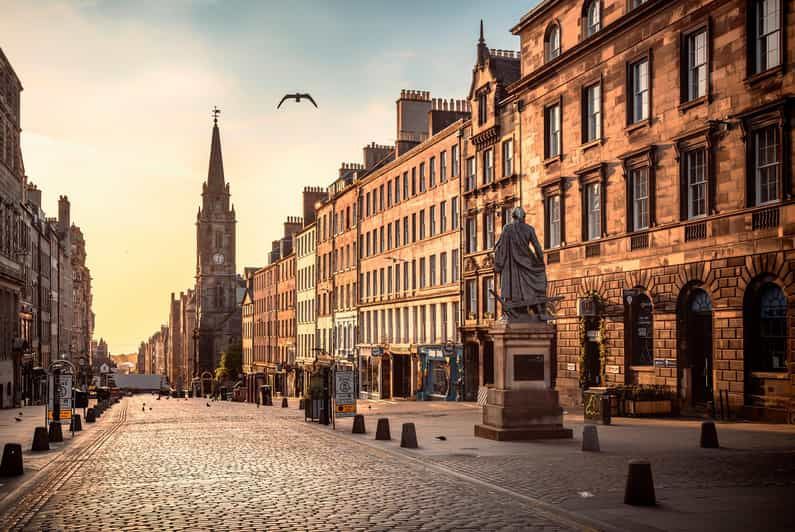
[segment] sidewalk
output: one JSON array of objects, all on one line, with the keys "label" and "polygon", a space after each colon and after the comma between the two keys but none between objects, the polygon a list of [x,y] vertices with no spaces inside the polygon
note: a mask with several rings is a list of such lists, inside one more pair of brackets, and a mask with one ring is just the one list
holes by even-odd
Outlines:
[{"label": "sidewalk", "polygon": [[[660,419],[614,418],[612,426],[598,426],[601,453],[585,453],[580,450],[583,421],[581,414],[566,415],[564,425],[574,430],[574,439],[536,442],[498,442],[474,437],[473,426],[480,421],[480,408],[470,403],[359,401],[357,410],[365,416],[367,435],[351,435],[352,418],[336,419],[336,434],[376,448],[417,459],[434,468],[470,478],[526,499],[530,503],[548,504],[567,514],[584,517],[598,528],[628,530],[762,530],[795,529],[795,516],[787,510],[795,495],[795,426],[745,423],[717,423],[721,449],[703,449],[699,447],[700,421],[689,419]],[[628,461],[635,458],[645,458],[651,461],[658,503],[656,508],[631,507],[623,504]],[[408,450],[399,448],[401,427],[406,421],[415,423],[420,450]],[[373,441],[378,417],[389,417],[392,442]]]}]

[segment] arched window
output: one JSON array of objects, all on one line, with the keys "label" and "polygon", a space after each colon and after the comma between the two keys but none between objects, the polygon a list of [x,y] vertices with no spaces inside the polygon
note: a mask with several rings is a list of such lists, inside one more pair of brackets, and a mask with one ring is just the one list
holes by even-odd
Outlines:
[{"label": "arched window", "polygon": [[787,315],[787,302],[783,292],[779,286],[769,282],[760,289],[758,313],[759,325],[759,356],[752,365],[756,371],[786,371]]},{"label": "arched window", "polygon": [[558,57],[561,52],[561,33],[560,26],[556,23],[552,23],[547,30],[545,38],[545,60],[550,61]]},{"label": "arched window", "polygon": [[601,7],[600,0],[591,0],[585,3],[583,14],[583,37],[587,38],[601,30]]}]

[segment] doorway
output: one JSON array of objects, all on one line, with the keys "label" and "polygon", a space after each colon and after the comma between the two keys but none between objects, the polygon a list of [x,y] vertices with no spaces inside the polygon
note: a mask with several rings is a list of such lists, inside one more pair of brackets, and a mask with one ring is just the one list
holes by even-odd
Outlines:
[{"label": "doorway", "polygon": [[409,398],[411,394],[411,357],[407,355],[393,355],[393,397]]},{"label": "doorway", "polygon": [[463,401],[475,401],[477,397],[480,376],[479,369],[478,344],[473,342],[468,342],[465,347],[464,352],[463,384],[464,382],[463,397]]},{"label": "doorway", "polygon": [[387,399],[392,396],[391,389],[391,358],[384,355],[381,359],[381,390],[380,399]]},{"label": "doorway", "polygon": [[494,346],[492,341],[486,340],[483,344],[483,383],[484,385],[494,384]]},{"label": "doorway", "polygon": [[711,299],[707,292],[700,288],[695,287],[689,290],[683,301],[683,308],[680,306],[683,331],[682,337],[683,355],[680,359],[689,370],[690,374],[687,384],[690,384],[690,403],[693,407],[706,408],[714,399],[712,328],[712,308]]},{"label": "doorway", "polygon": [[584,379],[583,385],[585,389],[602,385],[602,376],[600,344],[604,340],[600,338],[600,331],[601,319],[598,317],[587,317],[584,324],[585,328],[584,363],[582,368]]}]

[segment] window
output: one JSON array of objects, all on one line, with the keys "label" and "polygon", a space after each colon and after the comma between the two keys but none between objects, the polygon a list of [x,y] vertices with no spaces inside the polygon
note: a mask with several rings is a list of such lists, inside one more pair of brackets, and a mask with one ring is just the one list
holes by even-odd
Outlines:
[{"label": "window", "polygon": [[491,183],[494,179],[494,164],[493,149],[488,149],[484,151],[483,157],[484,179],[484,183]]},{"label": "window", "polygon": [[599,83],[586,87],[583,92],[583,143],[591,142],[601,138],[601,84]]},{"label": "window", "polygon": [[640,6],[646,2],[648,0],[631,0],[631,1],[630,5],[632,9],[636,8]]},{"label": "window", "polygon": [[469,217],[466,221],[466,253],[475,253],[477,249],[476,219],[473,217]]},{"label": "window", "polygon": [[429,286],[434,287],[436,284],[436,256],[432,254],[429,258],[429,265],[428,263],[429,271]]},{"label": "window", "polygon": [[446,201],[442,201],[439,206],[440,220],[440,224],[439,230],[441,234],[447,231],[447,222],[446,205]]},{"label": "window", "polygon": [[426,259],[423,257],[419,259],[419,273],[420,283],[419,288],[426,288]]},{"label": "window", "polygon": [[440,313],[441,335],[441,341],[445,342],[449,339],[448,334],[448,320],[447,303],[440,303]]},{"label": "window", "polygon": [[387,225],[387,238],[386,249],[391,251],[392,247],[392,224],[390,223],[388,224]]},{"label": "window", "polygon": [[545,115],[544,119],[545,127],[545,158],[551,158],[561,155],[561,108],[559,103],[549,106],[545,108]]},{"label": "window", "polygon": [[426,188],[426,174],[425,170],[426,166],[424,161],[419,166],[419,192],[425,192]]},{"label": "window", "polygon": [[392,271],[392,266],[388,266],[387,269],[386,275],[387,279],[387,291],[386,293],[391,295],[392,293],[392,278],[393,280]]},{"label": "window", "polygon": [[478,300],[477,293],[477,287],[476,280],[470,279],[466,281],[467,319],[476,319],[477,317]]},{"label": "window", "polygon": [[382,183],[379,188],[379,211],[383,211],[384,209],[384,186]]},{"label": "window", "polygon": [[600,0],[592,0],[586,2],[583,14],[583,18],[584,38],[590,37],[596,33],[601,29],[601,9]]},{"label": "window", "polygon": [[553,60],[559,56],[561,52],[561,33],[560,28],[556,23],[552,23],[547,30],[544,43],[545,59],[547,62]]},{"label": "window", "polygon": [[443,150],[440,154],[440,158],[439,175],[440,183],[445,183],[447,180],[447,152]]},{"label": "window", "polygon": [[429,188],[435,187],[436,183],[436,157],[431,157],[429,161]]},{"label": "window", "polygon": [[435,236],[436,232],[436,206],[429,206],[429,236],[431,237]]},{"label": "window", "polygon": [[439,258],[439,280],[441,285],[447,284],[447,252],[441,252]]},{"label": "window", "polygon": [[683,73],[682,101],[684,102],[696,100],[707,95],[707,28],[702,28],[685,35],[683,42],[683,55],[681,59],[682,65],[685,69]]},{"label": "window", "polygon": [[502,143],[502,162],[503,176],[506,177],[513,175],[514,171],[513,166],[513,140],[509,139]]},{"label": "window", "polygon": [[588,240],[594,240],[601,237],[602,227],[602,210],[601,183],[596,182],[585,185],[585,196],[586,218],[585,216],[586,228],[585,235]]},{"label": "window", "polygon": [[401,243],[400,242],[400,224],[399,219],[394,222],[394,234],[395,248],[400,247]]},{"label": "window", "polygon": [[753,331],[758,331],[758,342],[752,342],[759,347],[753,350],[753,355],[748,361],[751,371],[787,371],[787,300],[781,288],[772,282],[768,282],[759,289],[757,308],[754,313],[758,320],[758,327],[749,327]]},{"label": "window", "polygon": [[684,173],[686,181],[687,214],[687,218],[691,219],[701,217],[707,215],[707,207],[706,150],[702,148],[687,152],[683,155]]},{"label": "window", "polygon": [[474,157],[469,157],[466,162],[467,169],[466,180],[466,190],[472,190],[475,188],[476,180],[476,166]]},{"label": "window", "polygon": [[555,248],[561,246],[561,215],[560,194],[555,194],[547,197],[545,202],[546,226],[546,248]]},{"label": "window", "polygon": [[495,239],[495,213],[493,209],[487,209],[484,213],[484,241],[485,249],[491,249],[494,247]]},{"label": "window", "polygon": [[401,288],[400,279],[400,265],[396,264],[394,268],[394,279],[395,293],[400,292]]},{"label": "window", "polygon": [[387,208],[391,208],[392,206],[392,185],[391,181],[387,181],[386,187],[387,197]]},{"label": "window", "polygon": [[491,276],[483,278],[483,309],[484,317],[493,319],[495,315],[496,310],[494,292],[494,278]]},{"label": "window", "polygon": [[417,215],[416,213],[412,213],[411,217],[412,221],[412,239],[412,243],[416,242],[417,238]]},{"label": "window", "polygon": [[458,165],[459,167],[459,149],[458,145],[453,145],[451,149],[451,176],[456,178],[459,174]]},{"label": "window", "polygon": [[403,199],[408,199],[409,197],[409,185],[408,172],[404,172],[403,175]]},{"label": "window", "polygon": [[414,197],[417,193],[417,186],[416,173],[416,167],[411,168],[411,193]]},{"label": "window", "polygon": [[754,0],[753,7],[749,6],[749,15],[748,19],[749,27],[748,36],[753,41],[749,43],[749,69],[751,74],[758,74],[779,66],[782,62],[783,45],[781,28],[782,24],[782,10],[780,0]]},{"label": "window", "polygon": [[454,231],[458,228],[458,221],[459,215],[458,210],[458,196],[452,198],[451,203],[451,227]]},{"label": "window", "polygon": [[633,124],[649,119],[650,95],[649,70],[649,61],[647,57],[637,62],[629,65],[629,83],[628,92],[630,99],[628,106],[628,123]]},{"label": "window", "polygon": [[756,205],[761,205],[775,201],[779,199],[779,180],[781,172],[779,154],[780,145],[779,130],[777,126],[769,126],[753,132],[753,138],[754,178]]},{"label": "window", "polygon": [[411,288],[416,291],[417,285],[417,264],[416,259],[413,259],[411,263],[412,269],[412,279]]},{"label": "window", "polygon": [[647,229],[650,224],[649,189],[649,175],[647,167],[630,170],[631,205],[632,211],[632,223],[631,230],[636,231]]},{"label": "window", "polygon": [[403,219],[403,241],[404,245],[405,245],[409,243],[409,220],[407,215]]},{"label": "window", "polygon": [[484,91],[478,94],[478,124],[482,125],[486,122],[487,118],[487,93]]},{"label": "window", "polygon": [[425,210],[423,209],[419,211],[419,239],[424,241],[425,237]]},{"label": "window", "polygon": [[384,232],[384,228],[382,225],[379,229],[379,253],[383,253],[385,249]]},{"label": "window", "polygon": [[403,290],[406,291],[410,289],[409,280],[409,264],[407,260],[403,265]]},{"label": "window", "polygon": [[459,282],[459,250],[453,248],[451,258],[451,282]]},{"label": "window", "polygon": [[396,204],[400,202],[400,175],[396,175],[394,179],[394,203]]}]

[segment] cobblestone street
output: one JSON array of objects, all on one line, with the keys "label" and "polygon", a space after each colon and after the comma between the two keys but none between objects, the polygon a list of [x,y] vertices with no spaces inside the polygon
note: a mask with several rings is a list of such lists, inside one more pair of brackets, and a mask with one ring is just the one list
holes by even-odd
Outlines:
[{"label": "cobblestone street", "polygon": [[[149,529],[385,530],[390,529],[431,530],[537,529],[554,530],[571,528],[574,523],[538,513],[521,500],[486,490],[481,486],[428,469],[394,455],[361,445],[344,445],[335,434],[298,422],[295,413],[234,403],[212,402],[208,408],[203,400],[158,400],[144,395],[123,400],[102,418],[108,430],[96,432],[106,438],[91,456],[78,456],[79,466],[60,487],[54,471],[45,471],[32,496],[44,495],[43,506],[36,512],[21,511],[27,500],[8,515],[0,528],[93,530],[102,529]],[[82,444],[88,448],[97,445],[87,438]]]}]

